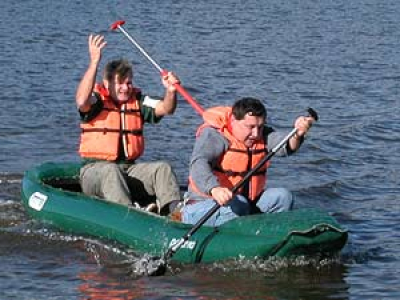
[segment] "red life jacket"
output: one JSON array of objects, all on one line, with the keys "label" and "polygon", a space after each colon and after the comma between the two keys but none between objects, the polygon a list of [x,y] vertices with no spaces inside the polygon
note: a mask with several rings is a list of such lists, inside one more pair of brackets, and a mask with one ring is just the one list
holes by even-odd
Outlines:
[{"label": "red life jacket", "polygon": [[144,149],[143,124],[139,102],[135,95],[141,91],[135,88],[132,94],[132,98],[122,105],[121,108],[117,107],[111,99],[106,88],[100,84],[96,84],[94,91],[100,94],[101,101],[103,101],[103,108],[99,114],[92,120],[88,122],[81,122],[81,132],[79,152],[82,157],[113,161],[118,158],[120,141],[122,135],[122,145],[127,160],[135,160],[143,153]]},{"label": "red life jacket", "polygon": [[[232,107],[215,107],[205,111],[203,114],[204,123],[199,128],[197,132],[197,137],[205,127],[212,127],[218,130],[229,142],[229,147],[227,151],[220,156],[219,162],[212,170],[215,176],[217,176],[220,186],[226,187],[231,189],[252,169],[266,156],[268,151],[264,139],[259,140],[250,148],[246,147],[242,142],[237,140],[228,129],[232,112]],[[256,200],[263,191],[265,187],[267,178],[266,173],[269,161],[264,166],[249,179],[247,192],[243,187],[237,193],[242,194],[252,201]],[[189,178],[189,184],[192,190],[204,196],[206,195],[200,192],[191,178]]]}]

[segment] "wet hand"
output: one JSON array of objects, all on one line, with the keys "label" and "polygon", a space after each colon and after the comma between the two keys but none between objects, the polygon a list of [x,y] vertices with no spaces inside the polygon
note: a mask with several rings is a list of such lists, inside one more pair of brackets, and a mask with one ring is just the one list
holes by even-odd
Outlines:
[{"label": "wet hand", "polygon": [[96,64],[96,66],[99,62],[101,58],[101,53],[102,49],[106,46],[107,43],[102,35],[96,35],[90,34],[88,39],[89,51],[91,63]]},{"label": "wet hand", "polygon": [[230,189],[222,187],[216,187],[212,189],[211,189],[210,193],[216,202],[222,206],[226,204],[232,199],[233,195],[232,191]]},{"label": "wet hand", "polygon": [[168,72],[168,73],[162,76],[162,80],[163,84],[166,89],[171,92],[175,92],[176,90],[175,84],[179,84],[180,82],[178,78],[174,73],[170,72]]},{"label": "wet hand", "polygon": [[314,121],[314,119],[310,116],[301,116],[296,119],[294,126],[297,130],[296,135],[300,137],[303,137],[309,130],[311,128]]}]

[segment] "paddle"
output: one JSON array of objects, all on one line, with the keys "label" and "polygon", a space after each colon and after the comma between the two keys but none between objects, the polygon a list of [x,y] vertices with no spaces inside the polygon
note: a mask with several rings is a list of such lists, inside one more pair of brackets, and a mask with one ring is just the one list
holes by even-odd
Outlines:
[{"label": "paddle", "polygon": [[[166,270],[166,263],[184,244],[220,207],[220,205],[216,202],[214,206],[181,238],[175,244],[171,245],[167,251],[160,260],[156,263],[149,264],[153,269],[147,271],[148,275],[163,275]],[[236,184],[231,190],[233,194],[237,192],[249,179],[252,176],[268,161],[276,154],[278,150],[282,148],[295,133],[296,135],[297,129],[295,128],[284,138],[269,152],[267,156],[262,159],[258,164],[243,177],[241,181]],[[309,117],[313,117],[314,121],[318,121],[318,114],[312,108],[308,108]]]},{"label": "paddle", "polygon": [[[154,275],[161,275],[165,273],[166,269],[166,263],[184,244],[221,206],[217,203],[185,234],[185,235],[169,248],[162,258],[157,261],[157,258],[145,258],[139,262],[137,269],[143,272],[143,268],[146,268],[146,274],[151,276]],[[270,153],[251,170],[230,190],[235,193],[268,161],[273,157],[278,150],[284,146],[293,135],[298,131],[295,127],[285,138],[272,149]],[[168,71],[160,67],[128,32],[121,26],[126,23],[122,19],[113,23],[110,27],[111,30],[119,29],[129,40],[150,62],[160,73],[162,77],[169,72]],[[174,84],[177,90],[200,115],[202,115],[204,110],[189,94],[180,84]],[[318,115],[311,107],[308,110],[309,115],[316,121],[318,120]]]},{"label": "paddle", "polygon": [[[126,22],[122,20],[120,20],[113,23],[110,27],[110,29],[113,30],[119,29],[121,33],[123,33],[129,40],[150,62],[160,73],[162,77],[168,74],[167,70],[161,68],[148,54],[138,43],[122,26]],[[198,103],[197,103],[195,99],[191,97],[189,93],[178,83],[174,85],[177,90],[182,96],[183,98],[187,100],[190,105],[191,105],[201,116],[204,110]]]}]

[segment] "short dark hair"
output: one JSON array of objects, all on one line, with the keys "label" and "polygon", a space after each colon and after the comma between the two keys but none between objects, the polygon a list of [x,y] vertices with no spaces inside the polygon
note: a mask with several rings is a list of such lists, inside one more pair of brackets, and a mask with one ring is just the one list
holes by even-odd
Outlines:
[{"label": "short dark hair", "polygon": [[267,112],[265,107],[262,102],[258,99],[250,97],[245,97],[240,99],[235,102],[232,108],[232,113],[235,118],[235,119],[240,120],[244,119],[245,115],[248,114],[252,116],[267,118]]},{"label": "short dark hair", "polygon": [[118,76],[120,80],[123,80],[130,76],[131,78],[133,75],[133,71],[131,63],[128,60],[124,59],[119,59],[117,60],[113,60],[107,63],[104,69],[104,73],[103,76],[105,80],[110,81],[110,82],[114,80],[115,76]]}]

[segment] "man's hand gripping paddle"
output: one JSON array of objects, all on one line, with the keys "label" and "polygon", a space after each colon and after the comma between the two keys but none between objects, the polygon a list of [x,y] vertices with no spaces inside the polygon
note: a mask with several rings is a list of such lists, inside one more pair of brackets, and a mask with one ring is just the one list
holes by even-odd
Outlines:
[{"label": "man's hand gripping paddle", "polygon": [[[136,267],[136,269],[142,270],[142,274],[150,276],[158,276],[166,273],[168,260],[173,256],[196,231],[200,229],[203,224],[221,207],[216,202],[215,205],[180,239],[168,249],[161,258],[153,257],[154,258],[148,257],[139,261],[140,267]],[[290,138],[296,134],[297,129],[295,128],[285,137],[270,151],[266,157],[262,160],[251,170],[244,176],[242,180],[235,185],[231,190],[234,195],[251,177],[285,145],[286,145]],[[313,108],[308,108],[308,114],[314,121],[318,121],[319,118],[317,113]]]}]

